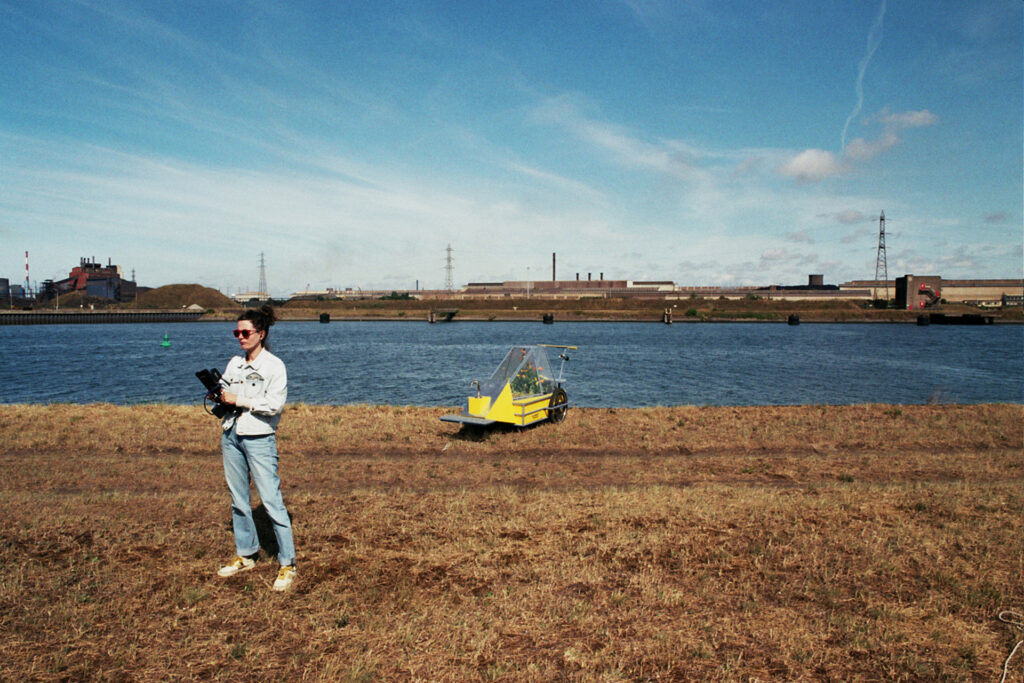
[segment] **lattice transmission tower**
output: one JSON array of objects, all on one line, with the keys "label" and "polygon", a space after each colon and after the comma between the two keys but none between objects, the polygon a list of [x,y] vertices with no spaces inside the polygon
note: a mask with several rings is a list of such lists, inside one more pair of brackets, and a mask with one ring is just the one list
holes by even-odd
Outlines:
[{"label": "lattice transmission tower", "polygon": [[269,299],[269,294],[267,288],[266,271],[264,253],[260,252],[260,259],[259,281],[258,290],[258,300],[265,301]]},{"label": "lattice transmission tower", "polygon": [[446,249],[445,270],[446,274],[445,281],[445,289],[450,292],[454,291],[453,263],[452,254],[453,250],[449,242]]},{"label": "lattice transmission tower", "polygon": [[889,302],[889,291],[887,271],[885,234],[885,215],[883,210],[880,215],[879,222],[879,237],[876,260],[875,280],[876,290],[874,295],[877,299],[877,287],[879,279],[884,280],[885,292],[885,301]]}]

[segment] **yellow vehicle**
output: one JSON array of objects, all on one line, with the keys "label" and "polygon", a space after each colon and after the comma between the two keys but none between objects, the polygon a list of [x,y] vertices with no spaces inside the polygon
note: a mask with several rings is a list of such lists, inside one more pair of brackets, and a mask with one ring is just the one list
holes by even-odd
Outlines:
[{"label": "yellow vehicle", "polygon": [[[443,415],[440,420],[475,426],[485,426],[500,422],[522,427],[548,419],[558,423],[565,418],[569,405],[563,378],[565,364],[569,359],[566,351],[578,349],[574,346],[541,345],[513,346],[487,382],[476,380],[470,384],[476,386],[476,395],[468,397],[467,406],[460,415]],[[557,377],[549,360],[548,349],[560,349],[558,357],[561,361]]]}]

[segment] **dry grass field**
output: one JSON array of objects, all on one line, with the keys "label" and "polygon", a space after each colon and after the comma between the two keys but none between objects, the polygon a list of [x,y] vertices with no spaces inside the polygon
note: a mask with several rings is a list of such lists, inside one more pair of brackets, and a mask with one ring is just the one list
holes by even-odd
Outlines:
[{"label": "dry grass field", "polygon": [[[290,406],[280,426],[281,471],[298,547],[299,579],[289,594],[270,592],[276,564],[267,558],[253,572],[221,580],[213,572],[233,555],[228,499],[221,469],[216,421],[196,407],[4,406],[0,416],[0,489],[8,511],[0,519],[0,680],[473,680],[686,681],[691,680],[996,681],[1021,631],[996,619],[1001,609],[1024,611],[1024,466],[1021,405],[573,409],[564,424],[467,434],[437,419],[445,410],[431,408]],[[1017,653],[1008,680],[1024,681],[1024,655]]]}]

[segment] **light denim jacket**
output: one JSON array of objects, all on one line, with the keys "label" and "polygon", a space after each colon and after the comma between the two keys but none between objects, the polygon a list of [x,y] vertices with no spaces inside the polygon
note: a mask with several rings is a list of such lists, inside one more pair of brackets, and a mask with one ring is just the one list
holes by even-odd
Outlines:
[{"label": "light denim jacket", "polygon": [[237,406],[243,409],[240,414],[230,413],[223,418],[222,429],[228,432],[237,419],[237,434],[241,436],[253,436],[271,434],[275,432],[283,410],[287,394],[287,376],[284,363],[264,348],[250,364],[243,356],[235,356],[229,362],[224,372],[222,381],[227,391],[237,394]]}]

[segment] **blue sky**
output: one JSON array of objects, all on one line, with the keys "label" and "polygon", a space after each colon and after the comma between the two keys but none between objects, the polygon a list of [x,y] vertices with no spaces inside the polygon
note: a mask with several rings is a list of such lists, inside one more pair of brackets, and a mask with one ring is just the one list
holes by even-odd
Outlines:
[{"label": "blue sky", "polygon": [[64,277],[83,255],[120,264],[146,286],[195,281],[230,293],[257,287],[259,252],[265,252],[269,289],[277,296],[307,287],[436,288],[444,284],[445,247],[452,244],[455,282],[550,278],[551,253],[558,252],[559,279],[602,273],[608,279],[671,280],[684,285],[801,284],[813,272],[833,283],[874,277],[879,211],[887,215],[888,275],[939,274],[948,278],[1023,277],[1022,7],[1020,0],[934,1],[795,0],[791,2],[686,0],[594,0],[586,2],[157,2],[0,0],[0,275],[22,282],[25,250],[30,252],[33,280]]}]

